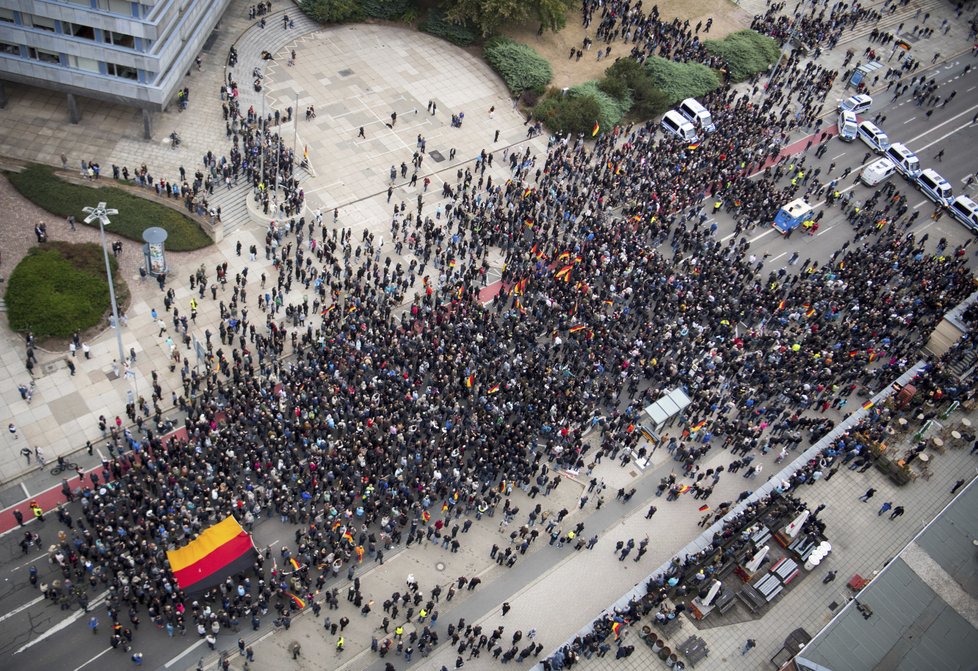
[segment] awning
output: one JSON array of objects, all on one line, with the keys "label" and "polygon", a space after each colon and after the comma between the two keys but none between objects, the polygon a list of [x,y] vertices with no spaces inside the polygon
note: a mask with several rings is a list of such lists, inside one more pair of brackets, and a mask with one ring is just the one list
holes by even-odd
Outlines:
[{"label": "awning", "polygon": [[247,534],[233,516],[228,516],[225,520],[207,529],[187,545],[179,549],[166,552],[170,567],[179,588],[188,593],[205,591],[224,581],[227,576],[246,570],[253,562],[255,550],[251,536]]}]

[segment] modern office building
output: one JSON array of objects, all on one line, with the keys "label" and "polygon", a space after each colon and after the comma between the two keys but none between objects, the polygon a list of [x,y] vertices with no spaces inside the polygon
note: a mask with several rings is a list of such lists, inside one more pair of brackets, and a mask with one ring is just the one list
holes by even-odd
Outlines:
[{"label": "modern office building", "polygon": [[[67,94],[67,105],[71,121],[77,121],[78,114],[74,96],[83,96],[142,108],[148,125],[150,112],[164,109],[175,97],[185,76],[231,0],[0,0],[0,79],[63,91]],[[5,102],[4,92],[0,89],[0,102]]]}]

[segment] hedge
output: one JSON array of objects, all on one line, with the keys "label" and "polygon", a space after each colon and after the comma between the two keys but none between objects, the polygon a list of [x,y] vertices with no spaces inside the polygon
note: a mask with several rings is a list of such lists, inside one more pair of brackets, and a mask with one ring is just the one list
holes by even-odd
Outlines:
[{"label": "hedge", "polygon": [[773,38],[762,35],[753,30],[745,29],[728,35],[720,40],[709,40],[703,43],[708,53],[720,57],[726,62],[729,75],[734,82],[743,81],[758,73],[765,71],[777,61],[780,51],[777,42]]},{"label": "hedge", "polygon": [[543,123],[553,131],[566,134],[574,134],[585,133],[589,138],[595,121],[599,119],[601,108],[595,98],[588,96],[579,96],[565,95],[553,88],[539,103],[534,110],[534,117]]},{"label": "hedge", "polygon": [[527,90],[543,91],[552,78],[552,69],[548,61],[543,58],[530,46],[516,42],[504,37],[495,37],[487,43],[484,51],[485,59],[489,64],[504,80],[511,93],[518,95]]},{"label": "hedge", "polygon": [[597,81],[589,81],[569,89],[569,95],[575,97],[590,97],[597,103],[600,110],[597,119],[602,129],[609,129],[619,123],[631,107],[632,101],[628,90],[619,88],[615,92],[622,97],[614,97],[604,90]]},{"label": "hedge", "polygon": [[366,15],[375,18],[386,20],[397,20],[402,18],[409,12],[416,11],[417,5],[416,0],[359,0],[359,4]]},{"label": "hedge", "polygon": [[468,46],[474,43],[478,37],[477,33],[469,27],[463,24],[457,24],[449,21],[441,11],[433,9],[429,12],[426,20],[421,24],[420,29],[427,33],[448,41],[459,46]]},{"label": "hedge", "polygon": [[[103,253],[99,245],[92,243],[75,244],[64,242],[50,242],[31,248],[28,253],[14,269],[9,278],[5,295],[10,329],[22,332],[31,331],[38,337],[68,337],[74,332],[88,329],[106,321],[110,307],[108,286],[105,275]],[[117,300],[121,307],[128,302],[128,288],[119,275],[115,258],[110,256]]]},{"label": "hedge", "polygon": [[[103,201],[120,212],[110,218],[111,223],[107,230],[134,241],[143,242],[142,232],[151,225],[163,228],[168,232],[167,249],[171,251],[186,251],[199,249],[210,245],[212,241],[196,222],[179,211],[137,196],[116,187],[97,188],[65,181],[56,176],[49,167],[35,164],[20,172],[7,172],[6,177],[22,196],[51,213],[63,217],[74,215],[78,223],[82,223],[86,215],[81,209],[86,206],[94,206]],[[91,226],[97,227],[99,223],[95,222]]]},{"label": "hedge", "polygon": [[635,118],[645,120],[657,117],[669,109],[671,102],[666,94],[654,86],[648,70],[632,58],[621,58],[605,71],[605,77],[598,83],[598,87],[613,97],[621,99],[621,91],[626,90],[631,100],[630,114]]},{"label": "hedge", "polygon": [[718,74],[707,66],[699,63],[681,63],[654,56],[645,61],[644,66],[654,86],[664,93],[671,105],[689,97],[699,97],[719,87],[720,81]]},{"label": "hedge", "polygon": [[341,23],[361,20],[367,15],[360,3],[356,0],[301,0],[298,4],[300,10],[316,21],[322,23]]}]

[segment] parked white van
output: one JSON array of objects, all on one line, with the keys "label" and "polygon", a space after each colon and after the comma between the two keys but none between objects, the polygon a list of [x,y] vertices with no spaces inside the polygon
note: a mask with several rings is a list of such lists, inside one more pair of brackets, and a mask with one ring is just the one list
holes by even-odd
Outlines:
[{"label": "parked white van", "polygon": [[886,151],[885,154],[895,165],[899,172],[909,179],[914,180],[921,171],[919,158],[910,150],[904,145],[900,143],[892,143]]},{"label": "parked white van", "polygon": [[856,114],[860,114],[870,108],[873,101],[871,97],[867,95],[862,94],[858,95],[855,95],[840,102],[838,109],[841,111],[851,111]]},{"label": "parked white van", "polygon": [[966,196],[957,196],[951,203],[949,207],[949,211],[952,215],[956,219],[972,232],[978,232],[978,203]]},{"label": "parked white van", "polygon": [[698,142],[698,138],[695,127],[675,110],[671,110],[665,113],[661,122],[662,127],[673,134],[688,142]]},{"label": "parked white van", "polygon": [[858,125],[857,134],[859,139],[876,152],[883,153],[889,148],[890,144],[888,137],[882,130],[874,124],[868,121],[863,121]]},{"label": "parked white van", "polygon": [[933,169],[925,169],[916,177],[916,183],[919,189],[930,199],[937,204],[945,207],[950,205],[953,200],[952,188],[950,183]]},{"label": "parked white van", "polygon": [[856,115],[849,111],[842,111],[839,116],[838,123],[839,138],[846,142],[851,142],[856,139],[858,131]]},{"label": "parked white van", "polygon": [[886,158],[880,158],[864,168],[860,175],[860,180],[864,185],[872,187],[886,180],[896,171],[896,167],[890,159]]},{"label": "parked white van", "polygon": [[687,98],[681,102],[677,109],[682,116],[683,116],[695,126],[710,134],[716,130],[710,112],[694,98]]}]

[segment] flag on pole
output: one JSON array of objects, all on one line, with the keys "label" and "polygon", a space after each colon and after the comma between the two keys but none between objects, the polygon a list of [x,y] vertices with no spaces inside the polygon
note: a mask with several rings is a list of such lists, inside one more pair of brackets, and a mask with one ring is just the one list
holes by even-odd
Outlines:
[{"label": "flag on pole", "polygon": [[568,265],[563,267],[555,273],[555,279],[564,281],[569,282],[570,278],[570,274],[573,269],[573,265]]},{"label": "flag on pole", "polygon": [[710,509],[709,505],[701,505],[698,510],[701,512],[705,512],[710,510]]},{"label": "flag on pole", "polygon": [[487,393],[489,394],[493,394],[497,393],[500,389],[500,385],[496,384],[489,388]]},{"label": "flag on pole", "polygon": [[569,333],[575,333],[585,329],[587,325],[579,324],[569,328]]},{"label": "flag on pole", "polygon": [[867,410],[871,408],[875,405],[873,401],[869,400],[862,404],[862,409]]},{"label": "flag on pole", "polygon": [[291,592],[286,592],[286,593],[300,610],[304,608],[306,604],[305,601],[295,594]]},{"label": "flag on pole", "polygon": [[600,126],[598,121],[595,121],[591,134],[593,138],[594,137],[598,134],[600,130]]},{"label": "flag on pole", "polygon": [[468,388],[472,388],[474,384],[475,378],[474,374],[470,374],[466,379],[466,385]]},{"label": "flag on pole", "polygon": [[295,558],[293,557],[294,558],[290,558],[290,564],[292,565],[293,569],[297,571],[301,568],[299,564]]},{"label": "flag on pole", "polygon": [[699,422],[691,427],[690,430],[691,433],[694,433],[700,430],[705,426],[706,422],[705,418]]}]

